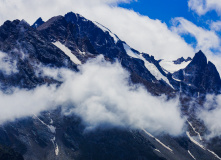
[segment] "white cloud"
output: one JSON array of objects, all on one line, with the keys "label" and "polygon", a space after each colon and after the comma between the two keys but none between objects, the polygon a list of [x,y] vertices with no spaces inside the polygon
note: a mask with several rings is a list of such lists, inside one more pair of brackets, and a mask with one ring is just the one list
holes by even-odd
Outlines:
[{"label": "white cloud", "polygon": [[217,136],[221,136],[221,123],[220,125],[221,117],[221,95],[216,96],[214,95],[207,95],[205,105],[204,103],[204,108],[202,109],[198,112],[198,118],[202,120],[205,124],[207,128],[210,132],[207,136],[208,139]]},{"label": "white cloud", "polygon": [[127,42],[130,46],[140,51],[153,55],[158,59],[166,59],[173,60],[181,57],[182,56],[186,57],[194,55],[194,51],[180,36],[175,33],[171,32],[167,25],[158,20],[153,20],[146,16],[142,16],[135,12],[131,10],[121,8],[116,5],[122,3],[129,3],[131,0],[63,0],[64,1],[56,0],[32,0],[28,1],[24,0],[0,0],[0,22],[2,23],[7,19],[12,20],[16,18],[23,19],[27,20],[31,24],[40,16],[45,20],[57,15],[63,15],[68,12],[71,11],[82,14],[82,15],[91,20],[96,21],[109,28],[112,32],[117,34],[122,40]]},{"label": "white cloud", "polygon": [[210,25],[210,29],[214,31],[218,31],[216,32],[221,31],[221,21],[215,21],[217,22],[212,22]]},{"label": "white cloud", "polygon": [[221,0],[189,0],[188,3],[189,8],[194,11],[199,15],[203,15],[212,10],[215,10],[219,16],[220,14],[221,16]]},{"label": "white cloud", "polygon": [[0,51],[0,71],[2,71],[2,73],[8,75],[18,72],[17,68],[17,64],[16,61],[11,58],[5,53]]},{"label": "white cloud", "polygon": [[136,85],[129,85],[129,74],[117,63],[112,64],[104,60],[102,56],[79,67],[80,72],[76,73],[69,70],[63,69],[55,70],[57,69],[44,68],[44,74],[51,73],[55,73],[48,75],[63,81],[65,82],[58,88],[53,86],[49,87],[45,86],[39,87],[31,91],[21,90],[16,90],[12,95],[7,95],[0,93],[1,112],[0,113],[0,122],[4,122],[10,120],[39,113],[40,111],[52,109],[61,104],[66,114],[74,113],[82,118],[88,129],[92,129],[104,125],[123,127],[127,127],[135,129],[144,128],[153,133],[168,133],[172,135],[177,135],[182,133],[185,120],[180,115],[179,103],[178,99],[166,100],[166,96],[154,97],[149,94],[144,87]]},{"label": "white cloud", "polygon": [[115,6],[119,3],[128,3],[132,1],[133,0],[92,0],[94,1],[88,0],[66,0],[62,1],[58,0],[32,0],[28,1],[24,0],[0,0],[0,13],[1,17],[0,19],[2,24],[5,20],[13,20],[16,18],[20,19],[24,19],[32,23],[40,16],[45,17],[43,18],[48,19],[52,17],[52,16],[56,16],[61,14],[63,15],[68,12],[73,10],[75,8],[90,9],[90,7],[100,6],[107,5]]},{"label": "white cloud", "polygon": [[219,49],[220,45],[220,40],[218,36],[214,31],[207,30],[197,26],[191,22],[183,18],[179,17],[172,20],[174,21],[174,25],[172,28],[172,30],[178,34],[182,35],[185,34],[189,34],[194,37],[195,37],[197,41],[197,45],[196,49],[198,50],[201,49],[205,51],[207,51],[211,49]]},{"label": "white cloud", "polygon": [[17,118],[22,118],[27,116],[31,116],[36,113],[36,114],[42,111],[52,108],[52,103],[55,98],[53,92],[55,91],[55,87],[53,86],[49,87],[45,86],[42,86],[30,91],[27,90],[23,90],[15,89],[14,90],[13,94],[6,94],[1,91],[0,92],[0,101],[1,105],[0,107],[1,111],[0,116],[0,122],[1,124],[7,121],[12,121]]}]

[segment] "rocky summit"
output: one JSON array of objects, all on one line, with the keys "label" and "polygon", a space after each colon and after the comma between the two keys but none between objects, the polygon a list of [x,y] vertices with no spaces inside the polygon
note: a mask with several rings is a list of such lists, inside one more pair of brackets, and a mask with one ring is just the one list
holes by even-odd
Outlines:
[{"label": "rocky summit", "polygon": [[208,131],[204,123],[196,116],[197,108],[202,107],[206,100],[207,94],[220,95],[221,83],[220,76],[214,64],[208,60],[204,53],[200,51],[191,58],[184,59],[183,57],[170,62],[155,59],[155,57],[146,53],[142,53],[132,48],[125,42],[103,25],[89,20],[78,14],[71,12],[63,16],[59,16],[53,17],[45,22],[40,18],[31,26],[23,20],[6,21],[0,28],[0,51],[8,55],[6,60],[13,66],[17,68],[12,74],[6,74],[4,70],[0,70],[0,80],[2,93],[11,94],[13,88],[23,89],[27,91],[32,90],[40,86],[54,84],[58,87],[63,83],[60,79],[45,75],[43,73],[37,74],[36,72],[41,66],[59,69],[66,69],[78,73],[80,66],[97,57],[101,54],[107,62],[113,63],[118,62],[126,71],[130,76],[129,84],[140,85],[154,97],[166,96],[168,100],[178,97],[179,105],[182,115],[186,117],[186,132],[178,136],[174,136],[167,134],[151,134],[148,130],[141,128],[139,129],[131,127],[101,127],[91,131],[86,131],[84,121],[78,116],[74,114],[64,114],[60,105],[55,109],[44,110],[38,115],[34,114],[29,116],[2,123],[0,127],[0,159],[21,160],[19,159],[32,160],[65,160],[73,159],[114,160],[136,160],[186,160],[190,159],[205,160],[216,160],[221,159],[221,145],[219,137],[212,138],[213,143],[208,139],[203,137]]}]

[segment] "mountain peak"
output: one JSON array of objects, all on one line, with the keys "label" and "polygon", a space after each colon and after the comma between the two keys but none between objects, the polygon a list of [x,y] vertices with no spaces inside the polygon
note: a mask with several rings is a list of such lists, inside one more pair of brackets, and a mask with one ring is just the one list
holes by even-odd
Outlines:
[{"label": "mountain peak", "polygon": [[173,76],[177,77],[177,79],[183,80],[185,83],[189,85],[189,84],[199,89],[198,90],[198,91],[203,92],[213,93],[217,93],[219,91],[220,87],[220,77],[218,72],[215,66],[211,61],[207,62],[207,58],[204,53],[200,50],[201,51],[197,52],[193,58],[193,59],[186,68],[182,71],[176,72]]},{"label": "mountain peak", "polygon": [[51,18],[46,22],[42,24],[42,25],[37,28],[38,30],[42,30],[47,28],[53,24],[55,24],[53,23],[63,19],[63,16],[59,15],[60,16],[56,16]]},{"label": "mountain peak", "polygon": [[175,65],[176,64],[180,64],[184,62],[189,62],[187,61],[193,60],[189,57],[186,59],[185,60],[182,56],[181,58],[176,59],[178,60],[173,61]]},{"label": "mountain peak", "polygon": [[200,50],[201,51],[197,52],[193,58],[192,62],[188,65],[191,65],[196,64],[200,66],[206,66],[207,64],[207,58],[204,53]]},{"label": "mountain peak", "polygon": [[88,20],[86,19],[82,16],[79,14],[78,14],[71,12],[67,12],[69,13],[65,14],[65,16],[64,16],[66,21],[68,22],[75,23],[80,19],[84,21]]},{"label": "mountain peak", "polygon": [[200,50],[195,54],[194,58],[195,57],[200,58],[207,59],[204,53]]},{"label": "mountain peak", "polygon": [[72,22],[72,23],[76,21],[77,21],[77,17],[75,13],[71,12],[67,12],[69,13],[65,14],[65,16],[64,16],[67,22]]},{"label": "mountain peak", "polygon": [[12,21],[9,20],[5,21],[2,26],[14,26],[18,25],[21,21],[17,19]]},{"label": "mountain peak", "polygon": [[44,23],[46,23],[41,19],[43,18],[39,17],[32,26],[33,28],[37,28]]}]

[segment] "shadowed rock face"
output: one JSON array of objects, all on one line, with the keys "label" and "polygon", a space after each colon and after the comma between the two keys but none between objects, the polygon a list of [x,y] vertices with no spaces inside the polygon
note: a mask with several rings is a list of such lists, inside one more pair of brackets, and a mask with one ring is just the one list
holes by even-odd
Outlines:
[{"label": "shadowed rock face", "polygon": [[181,58],[176,59],[178,60],[173,61],[175,65],[176,64],[181,64],[183,62],[187,62],[193,60],[189,57],[186,59],[185,60],[182,56]]},{"label": "shadowed rock face", "polygon": [[220,76],[215,66],[211,61],[207,62],[207,58],[206,57],[202,51],[198,51],[200,52],[196,53],[193,59],[186,68],[174,73],[173,76],[180,80],[194,89],[192,92],[209,93],[219,93],[220,91],[221,82],[220,80]]},{"label": "shadowed rock face", "polygon": [[24,159],[20,153],[19,155],[19,153],[14,151],[13,149],[6,147],[0,146],[0,160],[24,160]]},{"label": "shadowed rock face", "polygon": [[46,23],[42,20],[41,16],[40,18],[38,18],[34,24],[31,26],[36,29],[37,28],[44,23]]},{"label": "shadowed rock face", "polygon": [[[154,57],[144,53],[140,53],[134,49],[130,49],[138,55],[142,55],[145,60],[156,67],[160,74],[168,78],[169,82],[174,86],[173,90],[164,80],[157,80],[145,66],[143,60],[128,56],[124,47],[125,42],[116,39],[108,29],[102,30],[96,23],[86,19],[79,15],[71,12],[63,16],[54,17],[45,22],[40,18],[34,23],[32,27],[24,21],[6,21],[0,28],[0,51],[7,53],[8,56],[17,61],[17,65],[18,72],[12,75],[6,75],[2,72],[0,72],[1,89],[6,90],[11,87],[16,87],[32,89],[39,85],[55,83],[59,84],[62,83],[47,77],[36,76],[35,72],[40,64],[45,66],[59,68],[63,67],[68,68],[74,71],[78,71],[77,66],[64,52],[52,43],[58,41],[70,49],[73,54],[84,64],[88,59],[93,58],[100,54],[104,55],[105,59],[112,62],[119,61],[124,68],[131,74],[131,81],[135,83],[139,83],[144,85],[148,91],[155,95],[165,94],[171,96],[175,96],[174,92],[179,92],[181,86],[186,99],[181,102],[182,107],[188,102],[192,95],[196,94],[200,91],[206,93],[218,93],[220,86],[220,77],[214,65],[210,62],[207,63],[207,59],[201,51],[196,54],[190,64],[185,68],[173,74],[166,73]],[[184,160],[192,158],[188,152],[189,149],[194,155],[196,159],[216,159],[212,154],[196,145],[185,135],[174,138],[166,135],[154,138],[141,130],[130,130],[126,128],[113,128],[111,129],[106,126],[90,132],[85,132],[85,127],[81,119],[74,115],[63,115],[60,108],[52,111],[45,111],[38,116],[34,115],[26,118],[5,124],[0,127],[0,144],[12,148],[11,155],[17,155],[18,159],[23,155],[24,159],[29,159],[33,160],[44,159],[52,160],[59,159],[113,159],[164,160],[166,159],[175,160],[179,159]],[[178,64],[192,60],[188,59],[181,58],[174,63]],[[50,125],[56,127],[55,132],[53,132],[47,127]],[[194,123],[196,128],[200,128],[201,123]],[[194,131],[189,128],[191,135],[194,135]],[[2,152],[0,146],[0,154],[7,152],[7,149]],[[164,147],[167,146],[173,150],[173,152]],[[160,140],[165,146],[158,142],[156,138]],[[174,77],[182,81],[173,80]]]},{"label": "shadowed rock face", "polygon": [[17,86],[23,88],[33,88],[39,85],[43,84],[47,82],[52,83],[55,81],[51,79],[37,77],[35,73],[35,69],[38,65],[42,65],[54,67],[66,67],[76,71],[76,65],[59,49],[46,39],[37,31],[31,27],[24,21],[14,20],[16,21],[6,21],[0,28],[0,51],[7,53],[8,56],[11,57],[11,60],[14,60],[18,63],[16,64],[18,71],[18,73],[11,75],[7,76],[0,72],[0,81],[4,85],[1,85],[2,89],[6,88],[10,86]]},{"label": "shadowed rock face", "polygon": [[207,67],[207,59],[205,55],[200,51],[197,53],[196,53],[193,59],[190,63],[184,70],[184,81],[187,83],[193,84],[197,87],[199,87],[201,83],[201,81],[204,75],[204,73]]}]

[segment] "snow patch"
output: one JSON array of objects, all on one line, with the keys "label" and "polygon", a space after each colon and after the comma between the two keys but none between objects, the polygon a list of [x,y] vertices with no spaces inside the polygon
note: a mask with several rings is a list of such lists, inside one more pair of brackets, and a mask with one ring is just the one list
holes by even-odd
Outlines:
[{"label": "snow patch", "polygon": [[217,158],[221,160],[221,158],[214,152],[210,150],[205,148],[204,146],[200,144],[190,136],[189,132],[187,131],[186,133],[190,140],[197,145],[203,149],[209,151],[211,153]]},{"label": "snow patch", "polygon": [[159,143],[165,148],[171,152],[173,152],[173,150],[164,144],[158,139],[156,138],[144,129],[142,129],[144,132],[152,138],[154,139]]},{"label": "snow patch", "polygon": [[109,33],[111,37],[113,37],[115,44],[118,42],[119,38],[114,34],[107,28],[100,24],[101,23],[95,22],[93,23],[98,27],[104,31],[102,32],[108,32]]},{"label": "snow patch", "polygon": [[81,49],[78,49],[78,53],[82,54],[80,55],[85,55],[86,53],[79,50]]},{"label": "snow patch", "polygon": [[187,121],[193,130],[198,136],[201,141],[202,141],[202,138],[199,132],[196,131],[192,124],[188,121]]},{"label": "snow patch", "polygon": [[149,62],[144,58],[141,56],[141,59],[144,61],[145,65],[145,66],[157,80],[162,80],[166,82],[170,87],[174,89],[173,86],[172,86],[167,78],[168,77],[166,77],[163,75],[161,73],[155,65]]},{"label": "snow patch", "polygon": [[[53,133],[56,133],[56,127],[52,126],[53,125],[48,125],[45,123],[35,115],[33,116],[38,119],[43,125],[47,126],[49,130]],[[51,123],[51,122],[50,121],[50,123]]]},{"label": "snow patch", "polygon": [[56,133],[56,127],[55,127],[51,125],[47,125],[47,126],[50,130],[52,133]]},{"label": "snow patch", "polygon": [[[39,120],[42,124],[48,127],[51,132],[55,134],[56,132],[56,127],[52,126],[53,125],[48,125],[45,123],[34,114],[34,117],[32,118],[35,118]],[[55,135],[51,140],[54,146],[55,150],[55,155],[58,156],[59,152],[58,144],[57,146]],[[50,124],[53,124],[53,120],[51,118]]]},{"label": "snow patch", "polygon": [[177,79],[172,76],[173,79],[179,82],[181,82],[181,80]]},{"label": "snow patch", "polygon": [[211,153],[217,158],[220,160],[221,160],[221,158],[214,152],[208,149],[207,150]]},{"label": "snow patch", "polygon": [[55,137],[52,139],[51,140],[54,146],[55,150],[55,155],[58,156],[59,152],[59,148],[56,142],[55,143],[56,138]]},{"label": "snow patch", "polygon": [[161,153],[160,150],[156,149],[154,150],[158,152]]},{"label": "snow patch", "polygon": [[206,150],[205,147],[198,142],[192,137],[190,135],[188,131],[186,133],[190,140],[201,148],[205,150]]},{"label": "snow patch", "polygon": [[138,54],[133,52],[129,46],[127,44],[123,43],[124,48],[127,54],[131,57],[135,58],[140,59],[140,55],[138,55]]},{"label": "snow patch", "polygon": [[166,82],[170,87],[174,89],[172,85],[170,83],[168,79],[163,75],[161,73],[155,65],[149,62],[144,58],[142,54],[140,55],[136,53],[135,54],[127,44],[123,44],[125,50],[127,54],[131,57],[143,60],[144,62],[145,67],[149,70],[152,75],[158,80],[162,80]]},{"label": "snow patch", "polygon": [[78,65],[82,64],[80,60],[71,52],[71,50],[64,45],[62,44],[58,41],[56,42],[53,43],[53,44],[65,53],[71,60],[73,62]]},{"label": "snow patch", "polygon": [[57,157],[59,153],[59,149],[57,143],[55,143],[55,154]]},{"label": "snow patch", "polygon": [[169,61],[164,60],[160,61],[160,66],[161,66],[167,71],[171,73],[173,73],[180,70],[181,69],[183,69],[187,67],[187,65],[192,61],[184,62],[180,63],[182,64],[174,64],[174,62],[173,61]]},{"label": "snow patch", "polygon": [[193,159],[196,160],[196,158],[192,155],[190,151],[188,149],[188,152]]}]

